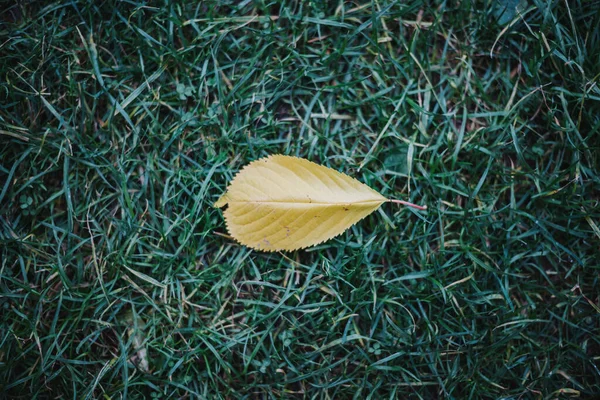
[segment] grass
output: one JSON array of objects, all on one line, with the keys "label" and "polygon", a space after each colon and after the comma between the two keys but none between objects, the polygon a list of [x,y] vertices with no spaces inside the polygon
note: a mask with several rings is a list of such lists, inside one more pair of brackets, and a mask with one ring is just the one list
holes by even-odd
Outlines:
[{"label": "grass", "polygon": [[[0,17],[0,391],[6,398],[402,398],[509,399],[592,398],[600,394],[600,87],[600,2],[526,0],[503,11],[498,2],[274,2],[72,2],[5,2]],[[304,157],[353,175],[386,196],[428,206],[426,213],[390,203],[339,237],[311,249],[286,254],[253,252],[228,238],[221,212],[211,207],[236,172],[250,161],[275,152]]]}]

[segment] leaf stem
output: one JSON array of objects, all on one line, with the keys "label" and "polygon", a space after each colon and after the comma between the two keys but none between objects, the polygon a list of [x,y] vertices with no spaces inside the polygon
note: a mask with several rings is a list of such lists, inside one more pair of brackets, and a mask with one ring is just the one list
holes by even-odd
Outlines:
[{"label": "leaf stem", "polygon": [[389,202],[400,204],[410,207],[415,208],[421,210],[427,210],[427,206],[422,206],[418,205],[405,201],[393,199],[388,199]]}]

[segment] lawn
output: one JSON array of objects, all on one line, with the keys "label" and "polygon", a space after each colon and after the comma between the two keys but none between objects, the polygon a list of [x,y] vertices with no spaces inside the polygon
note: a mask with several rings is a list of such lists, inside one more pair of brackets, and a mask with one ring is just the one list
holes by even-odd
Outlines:
[{"label": "lawn", "polygon": [[[600,397],[600,1],[563,0],[302,2],[289,0],[196,2],[74,1],[3,1],[0,7],[0,397],[19,399],[270,398],[547,399]],[[350,175],[388,197],[428,206],[426,212],[388,203],[336,238],[302,251],[265,253],[242,246],[229,236],[221,210],[212,207],[237,172],[250,162],[273,153],[299,156]]]}]

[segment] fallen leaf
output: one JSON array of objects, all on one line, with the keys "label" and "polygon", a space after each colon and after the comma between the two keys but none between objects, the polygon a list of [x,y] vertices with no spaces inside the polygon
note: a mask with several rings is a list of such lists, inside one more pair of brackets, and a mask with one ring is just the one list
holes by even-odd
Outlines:
[{"label": "fallen leaf", "polygon": [[249,247],[265,251],[289,251],[313,246],[340,234],[357,222],[376,210],[385,202],[391,201],[422,209],[426,208],[402,201],[388,199],[366,185],[347,175],[304,159],[281,155],[275,155],[251,162],[237,174],[230,184],[226,193],[215,203],[215,207],[221,208],[227,205],[224,215],[229,233],[236,240]]}]

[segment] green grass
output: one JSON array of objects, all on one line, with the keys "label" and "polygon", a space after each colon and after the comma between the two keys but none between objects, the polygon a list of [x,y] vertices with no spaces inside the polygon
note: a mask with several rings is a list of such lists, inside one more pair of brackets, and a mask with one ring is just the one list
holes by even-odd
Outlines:
[{"label": "green grass", "polygon": [[[592,398],[600,394],[600,15],[599,1],[522,1],[518,14],[493,2],[319,2],[273,1],[189,2],[2,2],[0,18],[0,391],[6,398],[319,398],[510,399]],[[353,175],[386,196],[428,205],[427,213],[387,204],[342,235],[315,248],[284,254],[265,254],[240,246],[228,237],[221,212],[211,207],[236,172],[248,162],[275,152],[300,156]]]}]

